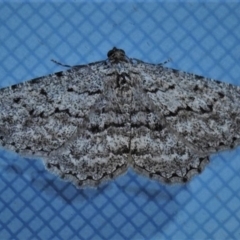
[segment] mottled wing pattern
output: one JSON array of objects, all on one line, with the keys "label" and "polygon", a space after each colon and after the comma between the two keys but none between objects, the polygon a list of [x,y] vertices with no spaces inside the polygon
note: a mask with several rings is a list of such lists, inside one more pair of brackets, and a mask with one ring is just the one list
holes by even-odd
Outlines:
[{"label": "mottled wing pattern", "polygon": [[[103,180],[108,179],[123,172],[127,169],[127,165],[126,160],[128,156],[125,152],[129,144],[129,136],[121,136],[122,133],[127,134],[124,126],[126,119],[116,121],[116,116],[113,110],[118,107],[111,105],[104,97],[103,89],[106,76],[100,72],[105,70],[105,62],[87,65],[75,67],[69,70],[57,73],[5,88],[0,90],[0,145],[7,149],[15,151],[25,156],[36,156],[43,157],[46,167],[51,171],[58,174],[63,178],[74,182],[77,186],[86,185],[97,185]],[[121,125],[122,131],[113,127],[112,122],[116,122]],[[100,109],[104,107],[109,109],[110,113],[102,113]]]},{"label": "mottled wing pattern", "polygon": [[240,144],[240,88],[236,86],[195,75],[155,65],[139,63],[138,67],[143,69],[140,74],[142,79],[141,85],[149,100],[155,106],[151,109],[163,124],[162,129],[156,131],[145,129],[146,133],[139,131],[138,136],[138,141],[142,140],[145,136],[146,141],[144,154],[140,154],[139,148],[134,157],[136,166],[139,172],[143,171],[148,176],[168,182],[181,182],[188,181],[194,175],[200,173],[208,162],[208,156],[220,150],[224,150],[233,148]]},{"label": "mottled wing pattern", "polygon": [[0,100],[0,144],[6,148],[12,150],[25,154],[44,156],[57,149],[70,138],[84,118],[89,110],[103,90],[102,84],[103,80],[101,76],[85,68],[74,69],[57,73],[1,89]]},{"label": "mottled wing pattern", "polygon": [[46,161],[48,162],[47,167],[54,172],[61,176],[63,179],[70,180],[77,186],[97,186],[102,182],[115,177],[125,172],[129,166],[130,152],[130,139],[131,135],[130,114],[126,112],[125,105],[127,102],[128,94],[132,89],[124,90],[120,89],[118,81],[122,79],[114,72],[101,68],[98,70],[104,72],[105,76],[103,85],[104,91],[95,102],[91,109],[88,112],[87,116],[77,130],[73,137],[66,142],[66,144],[57,151],[52,153],[50,158]]},{"label": "mottled wing pattern", "polygon": [[235,147],[240,144],[240,87],[188,73],[167,68],[162,67],[154,71],[152,66],[148,72],[155,82],[152,86],[146,85],[144,87],[156,107],[158,105],[158,111],[165,117],[166,121],[171,128],[187,141],[196,147],[194,148],[202,153],[210,153]]},{"label": "mottled wing pattern", "polygon": [[43,158],[48,169],[64,179],[72,182],[77,186],[96,186],[104,181],[115,177],[125,172],[130,165],[138,172],[158,180],[170,183],[183,182],[190,180],[192,176],[200,173],[209,161],[209,155],[218,151],[233,148],[240,144],[240,88],[228,84],[156,65],[145,63],[136,59],[129,59],[121,49],[114,48],[108,52],[108,60],[74,67],[69,70],[36,79],[0,90],[0,144],[7,149],[18,152],[23,155],[35,155]]}]

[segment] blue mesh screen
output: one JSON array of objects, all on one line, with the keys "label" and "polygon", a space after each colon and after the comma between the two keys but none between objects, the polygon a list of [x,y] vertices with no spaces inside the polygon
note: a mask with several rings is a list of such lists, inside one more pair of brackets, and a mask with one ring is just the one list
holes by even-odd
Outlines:
[{"label": "blue mesh screen", "polygon": [[[57,1],[0,1],[0,88],[65,69],[49,61],[53,59],[71,65],[81,64],[106,59],[106,53],[114,46],[124,49],[129,56],[153,63],[161,63],[171,57],[172,61],[167,66],[227,82],[240,86],[240,4],[236,1],[223,2],[219,1],[197,1],[178,1],[71,1],[67,2]],[[129,239],[139,240],[144,239],[240,239],[240,148],[231,151],[220,153],[211,157],[211,162],[202,174],[196,177],[186,185],[165,185],[140,176],[129,170],[126,174],[107,184],[95,189],[89,188],[83,190],[77,189],[70,183],[64,182],[54,175],[46,171],[40,159],[32,160],[4,150],[0,149],[0,239],[42,239],[46,240],[61,239],[114,239],[118,240]]]}]

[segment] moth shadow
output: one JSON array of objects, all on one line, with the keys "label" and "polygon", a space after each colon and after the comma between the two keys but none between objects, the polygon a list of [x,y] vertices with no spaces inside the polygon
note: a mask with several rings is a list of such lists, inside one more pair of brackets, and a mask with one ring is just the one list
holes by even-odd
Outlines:
[{"label": "moth shadow", "polygon": [[159,181],[150,179],[142,175],[139,175],[133,171],[134,170],[129,169],[125,176],[127,177],[122,176],[117,179],[116,178],[116,183],[119,189],[120,190],[124,192],[129,195],[139,196],[140,195],[149,200],[162,200],[164,199],[168,201],[174,200],[177,192],[184,191],[188,190],[188,184],[168,184],[160,182]]}]

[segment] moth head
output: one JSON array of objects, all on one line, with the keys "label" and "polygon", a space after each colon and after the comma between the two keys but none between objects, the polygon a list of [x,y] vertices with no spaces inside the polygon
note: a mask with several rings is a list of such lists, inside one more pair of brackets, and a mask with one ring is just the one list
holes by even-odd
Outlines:
[{"label": "moth head", "polygon": [[124,50],[116,48],[117,47],[113,47],[113,49],[109,51],[107,55],[110,62],[115,63],[124,62],[128,62],[128,59],[126,55],[125,54]]}]

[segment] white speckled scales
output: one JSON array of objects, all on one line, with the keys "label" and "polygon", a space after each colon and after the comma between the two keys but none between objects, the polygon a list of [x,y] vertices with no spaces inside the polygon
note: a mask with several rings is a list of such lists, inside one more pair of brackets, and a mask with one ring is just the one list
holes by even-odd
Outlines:
[{"label": "white speckled scales", "polygon": [[64,179],[73,182],[77,187],[86,186],[96,186],[103,181],[117,176],[125,172],[129,166],[134,168],[137,172],[168,183],[183,182],[190,180],[192,176],[200,173],[209,161],[209,155],[220,150],[230,149],[240,144],[240,88],[235,86],[157,65],[145,63],[139,60],[128,58],[122,49],[113,48],[108,54],[108,60],[74,67],[66,71],[60,72],[9,87],[0,90],[0,144],[5,148],[18,152],[23,155],[36,155],[43,158],[47,169]]}]

